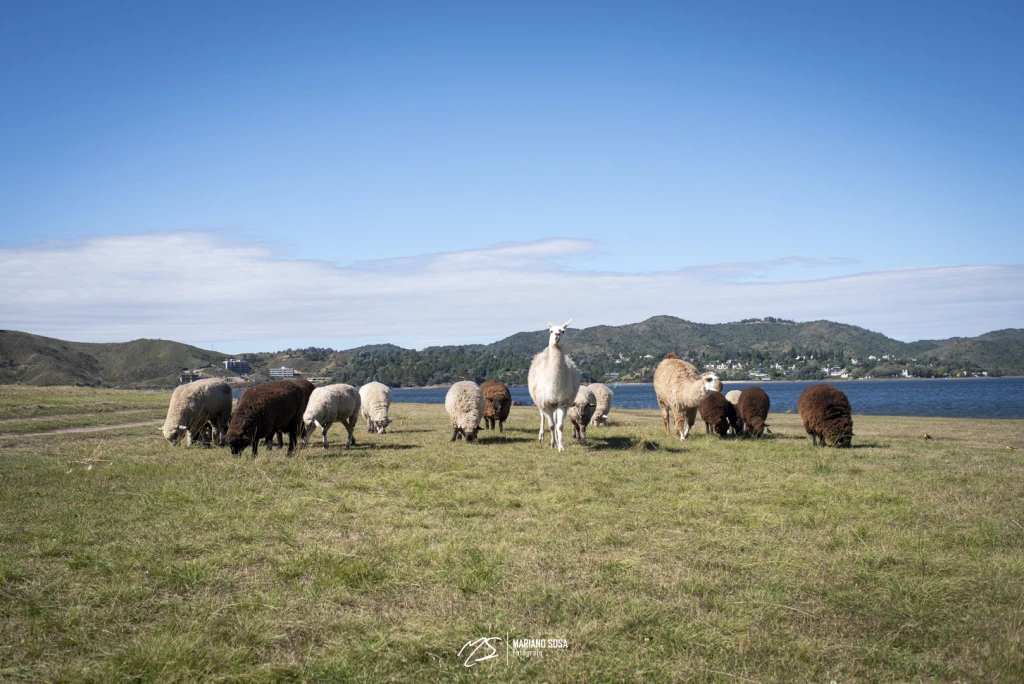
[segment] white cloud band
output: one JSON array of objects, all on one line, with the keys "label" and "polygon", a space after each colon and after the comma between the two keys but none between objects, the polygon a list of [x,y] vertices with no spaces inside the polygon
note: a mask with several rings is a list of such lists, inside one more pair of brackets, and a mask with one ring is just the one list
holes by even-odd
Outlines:
[{"label": "white cloud band", "polygon": [[1024,319],[1024,266],[959,266],[877,271],[831,278],[765,282],[748,280],[783,265],[828,266],[850,262],[792,257],[772,262],[712,265],[676,271],[629,273],[585,270],[586,258],[599,249],[594,241],[562,238],[338,266],[323,261],[275,258],[271,250],[259,244],[238,244],[209,233],[176,232],[102,237],[0,248],[0,327],[79,341],[121,341],[140,337],[233,342],[232,351],[249,351],[262,340],[291,341],[292,347],[323,339],[340,348],[373,340],[408,345],[493,340],[521,330],[539,329],[545,317],[560,321],[574,316],[574,325],[623,324],[664,313],[708,324],[768,315],[801,320],[827,319],[858,325],[904,340],[973,335],[1004,327],[1019,327]]}]

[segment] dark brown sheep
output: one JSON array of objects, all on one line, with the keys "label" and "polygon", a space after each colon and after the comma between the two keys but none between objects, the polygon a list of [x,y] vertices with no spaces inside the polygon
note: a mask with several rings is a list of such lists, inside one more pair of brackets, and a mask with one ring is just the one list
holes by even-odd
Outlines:
[{"label": "dark brown sheep", "polygon": [[259,442],[269,438],[277,431],[287,432],[289,436],[289,453],[294,449],[308,398],[303,388],[290,381],[276,381],[252,387],[245,391],[239,400],[236,410],[229,423],[226,439],[233,455],[238,455],[251,444],[253,457],[257,455]]},{"label": "dark brown sheep", "polygon": [[742,390],[737,406],[737,412],[744,425],[743,430],[744,434],[756,439],[763,436],[766,426],[765,422],[770,409],[770,400],[766,392],[758,386],[751,386]]},{"label": "dark brown sheep", "polygon": [[[294,378],[287,381],[299,386],[305,394],[307,404],[310,397],[315,388],[313,383],[303,378]],[[277,443],[278,448],[283,448],[283,435],[281,430],[276,431]],[[265,444],[269,451],[273,449],[273,435],[267,437]]]},{"label": "dark brown sheep", "polygon": [[494,429],[496,424],[500,432],[503,432],[503,423],[508,418],[512,402],[510,391],[505,384],[494,380],[488,380],[481,384],[480,388],[484,395],[485,401],[485,407],[483,416],[486,429],[490,430]]},{"label": "dark brown sheep", "polygon": [[853,434],[853,426],[849,401],[843,392],[828,384],[818,384],[806,388],[798,399],[798,409],[805,431],[812,436],[813,443],[817,446],[819,438],[822,446],[827,445],[843,448],[850,448]]},{"label": "dark brown sheep", "polygon": [[709,433],[713,432],[721,437],[727,437],[731,427],[734,432],[738,432],[736,408],[719,392],[710,392],[699,407],[700,416],[706,425],[706,431]]}]

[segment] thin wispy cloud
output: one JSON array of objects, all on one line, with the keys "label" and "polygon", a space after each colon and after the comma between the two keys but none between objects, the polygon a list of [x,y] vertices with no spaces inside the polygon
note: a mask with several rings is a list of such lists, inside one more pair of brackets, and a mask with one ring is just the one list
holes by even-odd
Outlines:
[{"label": "thin wispy cloud", "polygon": [[587,260],[600,246],[592,240],[566,239],[497,244],[473,249],[338,266],[313,259],[282,259],[263,244],[237,244],[220,235],[198,232],[173,232],[101,237],[0,248],[0,327],[78,341],[119,341],[143,337],[234,342],[233,351],[249,351],[265,340],[289,340],[294,347],[312,340],[328,340],[338,348],[371,340],[405,344],[479,342],[541,327],[542,320],[574,318],[574,325],[625,324],[663,313],[709,324],[769,315],[802,320],[828,319],[859,325],[905,340],[979,334],[996,328],[1019,327],[1024,319],[1024,266],[961,266],[874,271],[825,278],[755,281],[757,273],[783,266],[808,266],[812,275],[822,266],[849,265],[832,260],[796,256],[764,263],[712,265],[682,270],[635,273],[587,270]]}]

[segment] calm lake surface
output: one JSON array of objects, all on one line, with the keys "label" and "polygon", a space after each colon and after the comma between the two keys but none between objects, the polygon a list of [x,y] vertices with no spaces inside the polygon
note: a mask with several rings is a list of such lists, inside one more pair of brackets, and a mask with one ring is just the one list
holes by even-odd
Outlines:
[{"label": "calm lake surface", "polygon": [[[980,379],[922,380],[907,379],[897,380],[848,381],[830,383],[847,394],[854,414],[976,418],[1024,418],[1024,378],[978,378]],[[772,412],[797,413],[797,398],[805,388],[818,382],[795,382],[778,381],[761,383],[741,382],[724,382],[724,392],[757,384],[769,394]],[[658,409],[653,385],[614,385],[613,407],[633,409]],[[448,388],[412,389],[393,389],[393,402],[443,403]],[[511,394],[517,405],[532,405],[527,387],[511,387]]]}]

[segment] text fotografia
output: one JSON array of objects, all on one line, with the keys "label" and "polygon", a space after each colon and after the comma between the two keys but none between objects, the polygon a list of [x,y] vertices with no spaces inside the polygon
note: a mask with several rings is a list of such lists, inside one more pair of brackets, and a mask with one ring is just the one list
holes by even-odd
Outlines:
[{"label": "text fotografia", "polygon": [[510,644],[512,657],[534,657],[541,656],[545,650],[568,649],[568,643],[566,639],[512,639]]}]

